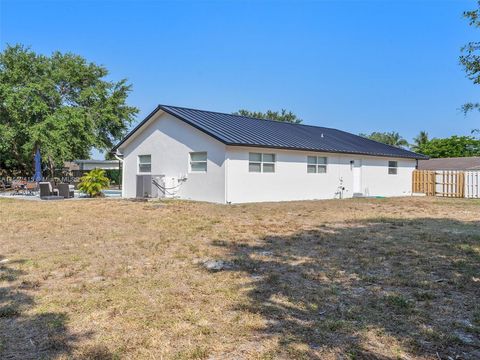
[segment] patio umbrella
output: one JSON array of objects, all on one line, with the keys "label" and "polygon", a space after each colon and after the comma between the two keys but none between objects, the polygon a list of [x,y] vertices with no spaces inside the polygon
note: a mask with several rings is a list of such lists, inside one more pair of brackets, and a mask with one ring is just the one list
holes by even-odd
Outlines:
[{"label": "patio umbrella", "polygon": [[41,161],[41,157],[39,147],[37,147],[36,152],[34,158],[35,168],[35,172],[33,180],[37,182],[39,182],[42,180]]}]

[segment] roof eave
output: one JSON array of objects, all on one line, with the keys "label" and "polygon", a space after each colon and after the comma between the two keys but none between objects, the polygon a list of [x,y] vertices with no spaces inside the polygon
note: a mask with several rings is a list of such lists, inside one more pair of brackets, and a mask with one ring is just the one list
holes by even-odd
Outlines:
[{"label": "roof eave", "polygon": [[143,120],[133,129],[118,143],[109,151],[112,153],[116,153],[120,146],[122,145],[133,135],[146,123],[160,110],[161,106],[159,105]]},{"label": "roof eave", "polygon": [[413,153],[418,156],[413,156],[393,154],[374,153],[368,152],[359,152],[336,150],[315,149],[309,148],[294,147],[290,147],[267,145],[257,144],[235,143],[224,143],[229,146],[242,147],[250,147],[263,148],[285,150],[302,151],[307,152],[330,153],[348,154],[355,155],[363,155],[381,157],[397,158],[401,158],[417,160],[424,160],[429,158],[421,154]]}]

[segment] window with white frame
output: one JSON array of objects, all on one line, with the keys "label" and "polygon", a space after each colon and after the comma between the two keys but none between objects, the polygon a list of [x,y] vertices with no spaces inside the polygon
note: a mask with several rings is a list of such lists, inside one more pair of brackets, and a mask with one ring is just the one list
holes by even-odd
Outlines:
[{"label": "window with white frame", "polygon": [[276,158],[275,154],[267,153],[249,153],[249,172],[253,172],[274,173],[275,171],[275,166]]},{"label": "window with white frame", "polygon": [[326,173],[327,171],[327,157],[313,156],[308,156],[307,159],[307,173]]},{"label": "window with white frame", "polygon": [[207,152],[191,152],[190,155],[190,171],[193,172],[207,172]]},{"label": "window with white frame", "polygon": [[397,173],[398,166],[398,162],[396,161],[388,161],[388,174],[396,175]]},{"label": "window with white frame", "polygon": [[141,173],[150,173],[151,171],[151,155],[139,155],[138,158],[138,172]]}]

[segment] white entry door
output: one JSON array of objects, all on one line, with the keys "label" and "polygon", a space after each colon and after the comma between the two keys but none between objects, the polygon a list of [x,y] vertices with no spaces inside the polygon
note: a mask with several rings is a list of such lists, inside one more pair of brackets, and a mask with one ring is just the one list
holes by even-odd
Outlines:
[{"label": "white entry door", "polygon": [[361,159],[356,159],[358,160],[354,160],[352,172],[353,174],[353,192],[354,194],[358,193],[362,193],[362,185],[361,178],[362,168],[362,164]]}]

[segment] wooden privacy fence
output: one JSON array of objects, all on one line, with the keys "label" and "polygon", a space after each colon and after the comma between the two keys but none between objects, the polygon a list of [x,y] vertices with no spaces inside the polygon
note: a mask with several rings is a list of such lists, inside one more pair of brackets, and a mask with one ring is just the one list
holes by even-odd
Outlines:
[{"label": "wooden privacy fence", "polygon": [[423,193],[429,196],[458,197],[456,198],[480,198],[480,171],[438,171],[414,170],[412,177],[412,191],[415,193]]},{"label": "wooden privacy fence", "polygon": [[424,171],[414,170],[413,174],[412,185],[413,186],[412,191],[414,193],[423,193],[429,196],[435,196],[435,171]]}]

